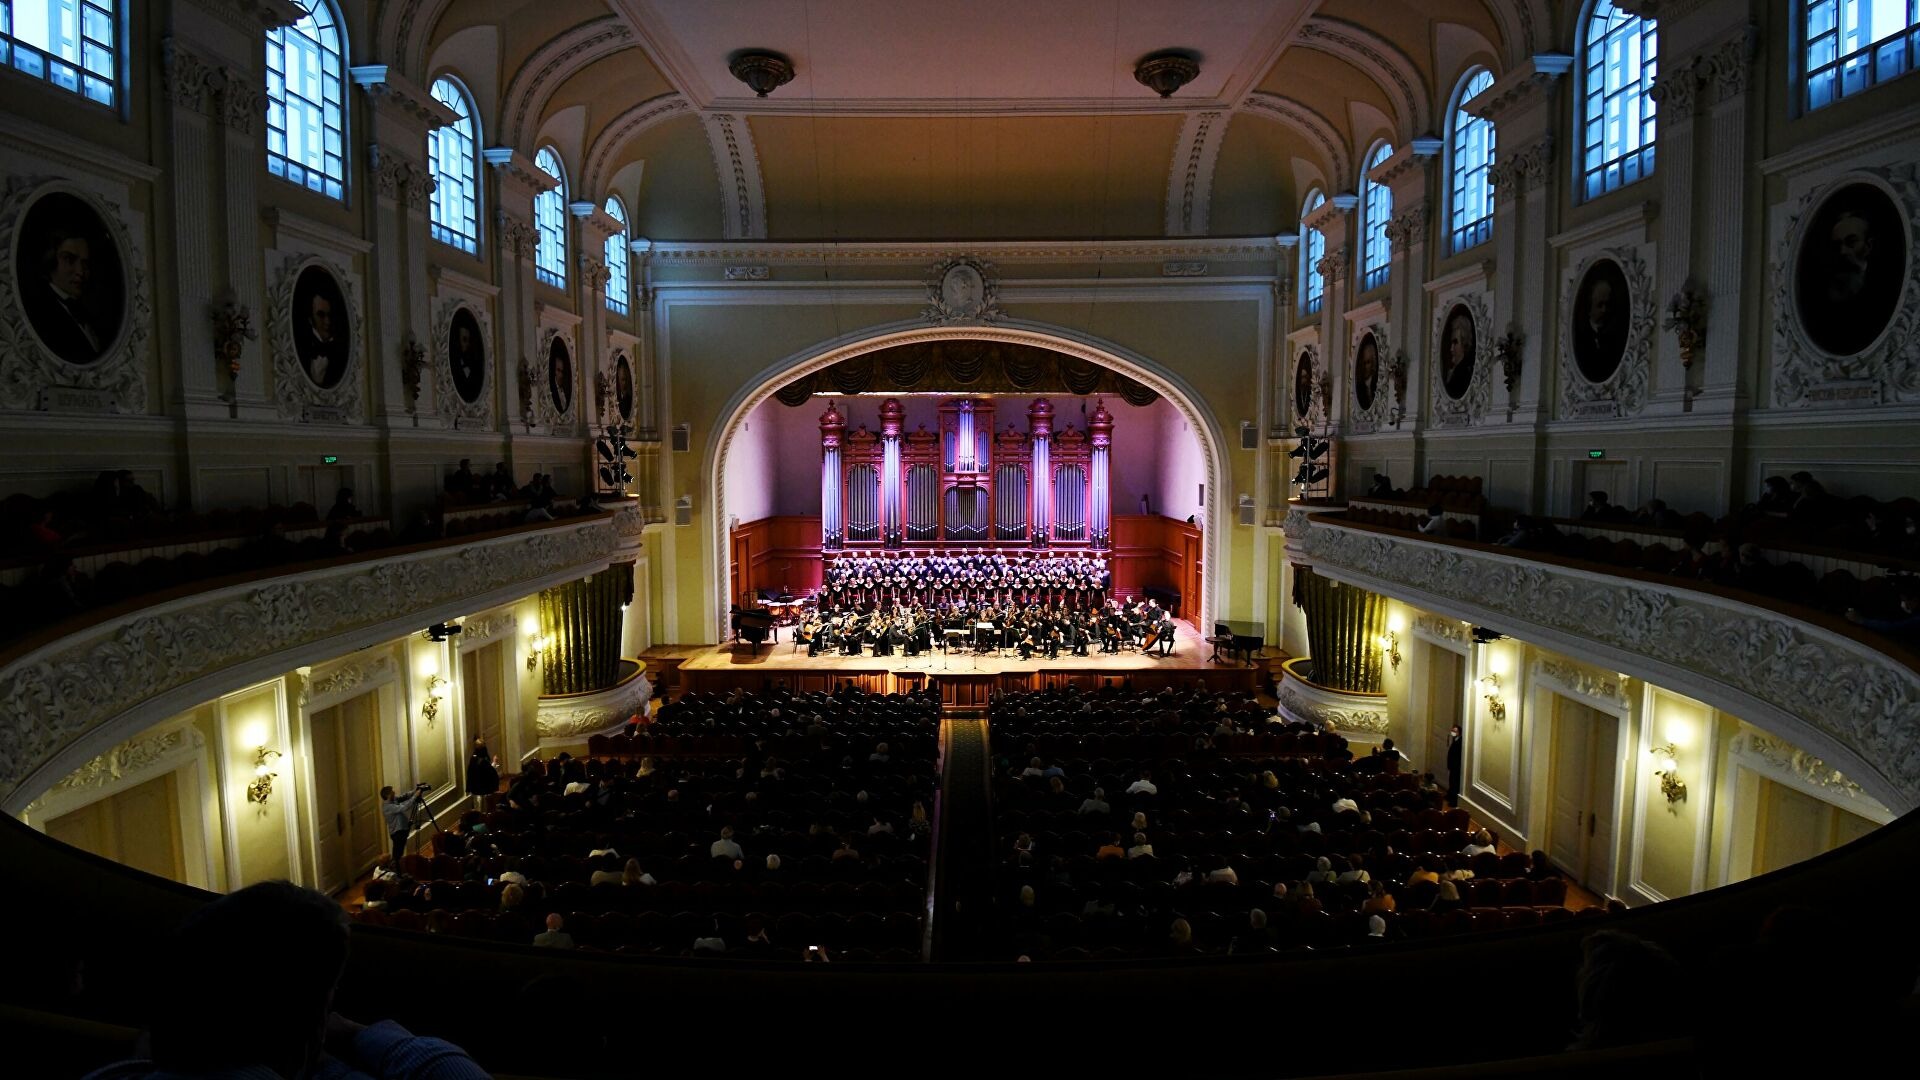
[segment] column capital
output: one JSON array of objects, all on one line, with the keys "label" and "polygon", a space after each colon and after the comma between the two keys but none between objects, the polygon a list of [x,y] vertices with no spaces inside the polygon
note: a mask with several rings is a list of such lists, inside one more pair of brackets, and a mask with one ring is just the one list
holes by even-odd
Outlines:
[{"label": "column capital", "polygon": [[1552,174],[1554,143],[1553,136],[1549,133],[1529,144],[1518,147],[1509,152],[1503,149],[1489,168],[1488,177],[1498,201],[1516,197],[1520,192],[1538,189],[1546,183]]},{"label": "column capital", "polygon": [[1432,214],[1429,203],[1422,201],[1393,216],[1385,226],[1385,233],[1389,241],[1391,251],[1404,252],[1415,246],[1423,245],[1429,240]]},{"label": "column capital", "polygon": [[530,220],[502,209],[495,209],[495,218],[500,231],[502,243],[507,250],[523,258],[532,258],[536,250],[538,237],[537,230]]},{"label": "column capital", "polygon": [[416,211],[426,211],[432,193],[437,187],[437,181],[422,163],[390,145],[375,144],[369,147],[369,160],[376,190],[380,197],[396,201],[404,200],[409,208]]},{"label": "column capital", "polygon": [[570,203],[568,207],[570,214],[581,219],[583,226],[595,233],[599,243],[604,244],[606,240],[622,232],[625,226],[609,214],[598,204],[583,200]]}]

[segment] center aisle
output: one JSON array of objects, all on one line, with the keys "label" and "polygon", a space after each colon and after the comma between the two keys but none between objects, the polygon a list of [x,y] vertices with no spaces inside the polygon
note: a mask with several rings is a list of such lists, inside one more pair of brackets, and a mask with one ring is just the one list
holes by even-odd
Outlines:
[{"label": "center aisle", "polygon": [[980,936],[989,927],[991,911],[991,808],[989,794],[990,760],[985,719],[943,719],[946,752],[935,876],[932,960],[937,962],[974,960],[986,956]]}]

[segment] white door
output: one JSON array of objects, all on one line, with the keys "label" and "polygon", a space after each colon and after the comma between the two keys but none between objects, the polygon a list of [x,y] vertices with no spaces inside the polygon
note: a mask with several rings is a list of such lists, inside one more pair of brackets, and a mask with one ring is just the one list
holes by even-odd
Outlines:
[{"label": "white door", "polygon": [[312,713],[308,724],[312,751],[315,846],[319,890],[330,894],[348,885],[344,878],[346,861],[347,825],[342,785],[339,742],[340,710],[337,706]]},{"label": "white door", "polygon": [[376,691],[312,714],[309,721],[314,773],[315,842],[320,891],[332,893],[347,886],[385,850],[386,838],[380,811]]},{"label": "white door", "polygon": [[1584,884],[1604,891],[1607,885],[1614,826],[1613,793],[1616,764],[1618,723],[1615,717],[1564,697],[1555,697],[1548,839],[1547,850],[1550,860]]},{"label": "white door", "polygon": [[1420,772],[1432,772],[1443,788],[1448,782],[1446,760],[1451,726],[1460,723],[1462,704],[1461,684],[1464,674],[1464,657],[1438,646],[1428,645],[1429,655],[1427,690],[1427,712],[1429,719],[1425,742],[1425,756],[1415,765]]}]

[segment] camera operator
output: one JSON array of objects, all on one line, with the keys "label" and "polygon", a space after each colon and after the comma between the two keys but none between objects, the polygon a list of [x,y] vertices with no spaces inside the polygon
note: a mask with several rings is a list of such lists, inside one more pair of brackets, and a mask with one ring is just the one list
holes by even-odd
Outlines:
[{"label": "camera operator", "polygon": [[399,867],[406,852],[407,841],[413,828],[413,816],[424,804],[424,797],[430,786],[423,782],[416,785],[407,796],[396,798],[394,788],[390,785],[381,787],[382,811],[392,842],[394,866]]}]

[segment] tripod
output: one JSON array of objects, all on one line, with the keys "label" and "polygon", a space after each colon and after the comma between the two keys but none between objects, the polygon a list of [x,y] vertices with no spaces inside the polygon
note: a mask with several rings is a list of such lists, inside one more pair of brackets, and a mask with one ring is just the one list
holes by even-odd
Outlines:
[{"label": "tripod", "polygon": [[[409,844],[411,844],[415,835],[421,831],[420,819],[426,810],[426,792],[416,787],[416,794],[409,812]],[[439,824],[435,815],[429,812],[425,814],[426,820],[432,824],[434,831],[445,836],[445,830]]]}]

